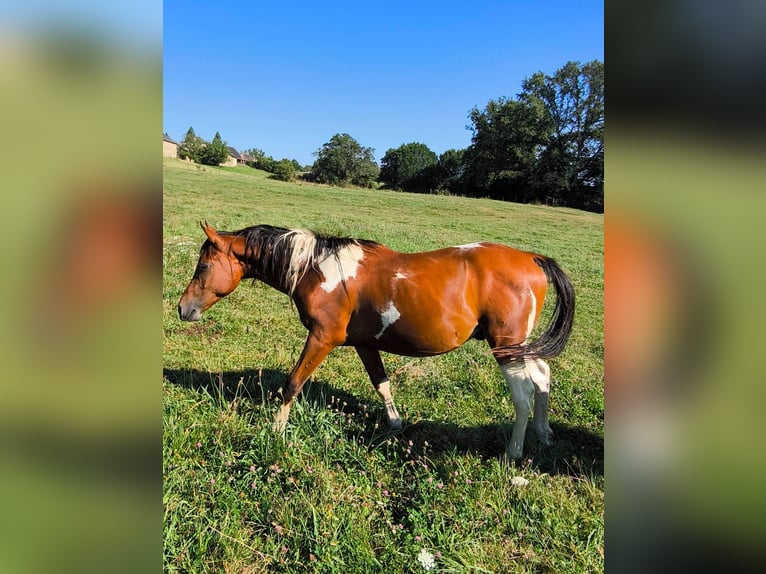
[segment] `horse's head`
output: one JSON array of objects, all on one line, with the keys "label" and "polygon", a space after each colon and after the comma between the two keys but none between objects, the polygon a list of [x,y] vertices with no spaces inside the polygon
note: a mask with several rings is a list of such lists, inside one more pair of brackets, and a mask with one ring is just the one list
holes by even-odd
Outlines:
[{"label": "horse's head", "polygon": [[178,307],[179,318],[184,321],[198,321],[201,317],[202,313],[235,289],[244,275],[243,265],[237,255],[242,249],[236,236],[220,233],[205,223],[200,223],[207,237],[207,241],[203,244],[194,274],[179,302]]}]

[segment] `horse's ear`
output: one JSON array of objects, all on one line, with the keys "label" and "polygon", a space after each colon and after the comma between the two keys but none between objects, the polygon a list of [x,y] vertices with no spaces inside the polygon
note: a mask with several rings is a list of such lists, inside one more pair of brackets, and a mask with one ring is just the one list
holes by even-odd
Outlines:
[{"label": "horse's ear", "polygon": [[200,222],[200,225],[208,238],[215,247],[222,251],[226,251],[226,243],[212,226],[211,226],[206,222]]}]

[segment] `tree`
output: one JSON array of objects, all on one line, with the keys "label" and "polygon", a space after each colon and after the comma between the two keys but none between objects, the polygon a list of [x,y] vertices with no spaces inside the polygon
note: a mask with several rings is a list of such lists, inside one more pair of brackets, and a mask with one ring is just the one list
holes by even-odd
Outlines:
[{"label": "tree", "polygon": [[438,159],[437,163],[434,167],[435,191],[444,191],[455,194],[462,191],[464,171],[465,166],[464,161],[465,150],[450,149],[441,154]]},{"label": "tree", "polygon": [[229,155],[228,149],[226,143],[222,139],[218,131],[216,132],[212,141],[203,148],[201,156],[201,163],[206,165],[217,166],[226,161]]},{"label": "tree", "polygon": [[530,200],[530,184],[536,159],[542,151],[548,139],[549,127],[545,108],[540,102],[501,98],[496,101],[490,101],[484,110],[473,108],[469,115],[473,123],[472,145],[466,150],[464,158],[465,166],[464,181],[471,194],[521,202]]},{"label": "tree", "polygon": [[294,163],[294,160],[284,159],[274,163],[273,178],[283,181],[292,181],[296,171]]},{"label": "tree", "polygon": [[246,162],[248,166],[255,168],[262,169],[260,164],[262,160],[266,157],[264,151],[258,148],[251,148],[243,151],[242,155],[249,158]]},{"label": "tree", "polygon": [[258,164],[258,168],[268,172],[273,173],[275,169],[277,162],[272,156],[265,156],[260,159]]},{"label": "tree", "polygon": [[183,139],[178,148],[178,156],[182,159],[190,159],[196,163],[200,163],[203,149],[206,143],[203,139],[195,134],[194,130],[191,126],[187,131]]},{"label": "tree", "polygon": [[374,149],[367,147],[363,147],[352,137],[348,133],[335,135],[314,154],[317,158],[312,167],[312,179],[318,182],[344,186],[351,184],[366,187],[370,187],[378,176],[379,169],[374,159]]},{"label": "tree", "polygon": [[514,99],[502,98],[489,102],[484,110],[472,109],[469,116],[473,124],[472,144],[465,152],[463,181],[466,193],[516,201],[547,201],[551,199],[562,204],[597,211],[603,211],[604,66],[602,62],[594,61],[583,65],[570,61],[551,76],[539,72],[524,80],[521,93]]},{"label": "tree", "polygon": [[545,176],[545,192],[561,200],[563,204],[603,211],[603,148],[604,112],[604,65],[596,60],[583,65],[570,61],[550,77],[538,72],[524,82],[522,98],[530,102],[541,102],[547,111],[551,133],[545,152],[540,156],[536,172]]},{"label": "tree", "polygon": [[395,149],[389,149],[382,159],[379,180],[394,189],[402,189],[408,191],[429,191],[429,178],[425,170],[437,163],[437,155],[424,144],[413,142],[402,145]]}]

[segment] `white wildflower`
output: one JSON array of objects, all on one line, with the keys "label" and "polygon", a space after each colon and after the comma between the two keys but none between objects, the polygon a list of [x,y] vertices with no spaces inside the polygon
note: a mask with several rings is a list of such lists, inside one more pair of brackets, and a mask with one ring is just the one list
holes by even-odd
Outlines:
[{"label": "white wildflower", "polygon": [[426,571],[433,569],[435,565],[434,556],[423,547],[417,557],[418,560]]},{"label": "white wildflower", "polygon": [[516,476],[511,479],[511,484],[515,486],[523,486],[528,485],[529,481],[523,477],[519,476]]}]

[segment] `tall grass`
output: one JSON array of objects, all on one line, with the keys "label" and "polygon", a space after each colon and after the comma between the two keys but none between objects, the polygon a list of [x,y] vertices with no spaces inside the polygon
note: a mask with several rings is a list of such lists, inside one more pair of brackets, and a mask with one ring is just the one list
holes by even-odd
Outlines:
[{"label": "tall grass", "polygon": [[[164,401],[164,569],[169,572],[424,572],[430,555],[436,572],[590,572],[603,570],[603,216],[572,210],[470,199],[278,182],[255,170],[201,168],[175,160],[165,160],[164,282],[163,301],[165,342]],[[500,462],[513,420],[513,407],[502,377],[484,343],[472,341],[452,353],[427,359],[383,355],[406,428],[394,435],[385,429],[385,414],[353,349],[337,348],[316,371],[292,411],[285,435],[273,434],[270,427],[281,386],[300,353],[306,335],[288,298],[263,284],[244,284],[194,324],[179,322],[175,306],[192,273],[203,236],[198,224],[201,219],[224,231],[261,223],[374,239],[401,251],[417,251],[483,240],[500,242],[554,256],[571,277],[577,292],[575,327],[566,351],[552,363],[551,425],[557,436],[553,447],[541,448],[530,431],[523,461],[508,466]]]}]

